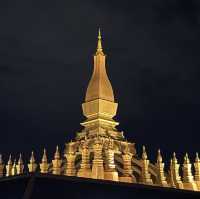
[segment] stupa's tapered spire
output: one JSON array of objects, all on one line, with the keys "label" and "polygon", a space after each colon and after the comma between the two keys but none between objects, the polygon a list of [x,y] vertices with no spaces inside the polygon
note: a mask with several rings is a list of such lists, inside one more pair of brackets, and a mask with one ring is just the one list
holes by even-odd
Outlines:
[{"label": "stupa's tapered spire", "polygon": [[106,72],[105,60],[105,56],[103,52],[102,45],[102,39],[100,30],[99,28],[98,37],[97,48],[96,53],[94,57],[94,67],[93,74],[89,83],[86,94],[85,101],[90,101],[98,99],[108,100],[109,101],[114,102],[114,96],[112,87]]},{"label": "stupa's tapered spire", "polygon": [[[115,126],[119,124],[112,119],[116,114],[118,105],[115,101],[112,86],[107,74],[106,69],[106,57],[103,52],[102,43],[102,38],[100,29],[99,28],[98,35],[97,48],[94,57],[94,66],[92,76],[89,82],[86,92],[85,101],[82,105],[83,112],[84,116],[88,119],[81,124],[88,130],[92,128],[96,131],[92,136],[96,135],[100,135],[105,131],[112,130],[116,130]],[[122,138],[122,134],[118,133],[113,136],[120,138]],[[87,136],[90,137],[90,132]],[[81,136],[84,137],[85,133]],[[78,137],[81,137],[80,133]]]}]

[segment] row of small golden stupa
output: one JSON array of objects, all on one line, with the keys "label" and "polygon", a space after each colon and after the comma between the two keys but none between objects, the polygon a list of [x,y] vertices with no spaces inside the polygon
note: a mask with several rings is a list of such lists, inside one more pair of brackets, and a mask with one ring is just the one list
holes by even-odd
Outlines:
[{"label": "row of small golden stupa", "polygon": [[[142,171],[140,181],[136,183],[152,185],[156,186],[171,187],[181,189],[186,189],[196,191],[200,191],[200,160],[197,152],[194,164],[194,176],[193,173],[193,168],[187,153],[185,154],[183,163],[182,167],[182,178],[180,175],[180,165],[177,160],[175,152],[172,157],[170,163],[169,171],[165,173],[165,165],[163,162],[160,150],[158,150],[157,160],[155,164],[154,164],[157,169],[157,174],[158,174],[156,182],[153,181],[149,172],[149,165],[150,163],[148,159],[145,147],[143,146],[142,158],[140,159],[142,166]],[[26,174],[24,173],[29,173],[38,172],[44,174],[50,174],[70,176],[77,176],[78,171],[75,167],[74,162],[68,157],[69,153],[63,158],[61,156],[57,145],[56,150],[54,155],[54,159],[50,162],[48,162],[47,153],[45,148],[43,154],[40,164],[37,164],[34,156],[34,152],[31,153],[31,157],[29,162],[27,165],[28,170],[26,172],[25,166],[22,159],[22,155],[20,153],[18,161],[14,160],[13,162],[10,154],[9,159],[6,165],[3,162],[2,156],[0,153],[0,177],[5,177]],[[131,165],[127,165],[126,159],[124,159],[124,173],[131,173],[132,171]],[[92,169],[92,165],[90,165],[88,169]],[[85,160],[82,156],[82,162]],[[84,168],[79,168],[80,170]]]}]

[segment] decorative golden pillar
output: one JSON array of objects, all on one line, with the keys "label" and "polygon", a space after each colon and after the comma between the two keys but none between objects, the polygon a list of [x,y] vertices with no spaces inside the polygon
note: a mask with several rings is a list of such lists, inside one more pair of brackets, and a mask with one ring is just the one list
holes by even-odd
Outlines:
[{"label": "decorative golden pillar", "polygon": [[75,176],[76,174],[75,162],[76,156],[74,148],[74,142],[71,142],[67,144],[68,150],[66,154],[65,153],[65,157],[67,161],[64,174],[68,176]]},{"label": "decorative golden pillar", "polygon": [[18,176],[20,174],[23,174],[24,166],[22,158],[22,157],[21,153],[19,157],[18,164],[16,166]]},{"label": "decorative golden pillar", "polygon": [[200,160],[198,154],[199,153],[196,153],[195,164],[194,162],[195,174],[194,179],[197,185],[199,191],[200,189]]},{"label": "decorative golden pillar", "polygon": [[119,181],[118,175],[118,171],[117,173],[114,160],[114,157],[113,140],[109,139],[109,141],[107,147],[105,147],[105,157],[106,159],[105,166],[104,179],[106,180]]},{"label": "decorative golden pillar", "polygon": [[49,166],[47,158],[46,149],[44,149],[42,160],[40,164],[40,172],[43,173],[48,173],[48,170]]},{"label": "decorative golden pillar", "polygon": [[183,185],[184,189],[192,190],[197,191],[198,189],[196,183],[194,182],[194,178],[192,174],[191,168],[192,164],[191,166],[190,161],[188,157],[188,156],[187,152],[184,158],[184,161],[182,169],[183,171]]},{"label": "decorative golden pillar", "polygon": [[2,154],[0,154],[0,178],[3,177],[4,173],[4,166],[2,156]]},{"label": "decorative golden pillar", "polygon": [[86,138],[84,142],[83,140],[81,153],[82,157],[82,160],[80,166],[80,168],[77,174],[78,178],[79,177],[91,178],[91,173],[90,158],[90,154],[87,140]]},{"label": "decorative golden pillar", "polygon": [[10,154],[8,162],[6,166],[6,176],[11,176],[12,174],[12,158]]},{"label": "decorative golden pillar", "polygon": [[122,182],[130,182],[128,183],[136,182],[136,180],[133,175],[132,172],[133,172],[132,168],[132,164],[131,163],[133,154],[131,153],[130,152],[129,148],[128,143],[126,143],[125,150],[124,150],[122,155],[123,163],[123,175],[118,179]]},{"label": "decorative golden pillar", "polygon": [[140,181],[145,184],[153,184],[150,173],[149,172],[149,160],[147,159],[147,155],[146,151],[145,146],[143,146],[142,161],[141,159],[142,167]]},{"label": "decorative golden pillar", "polygon": [[157,161],[156,166],[158,171],[157,180],[157,182],[156,183],[161,186],[165,187],[169,187],[168,186],[165,175],[164,169],[164,165],[166,165],[162,162],[162,158],[161,154],[160,149],[158,150]]},{"label": "decorative golden pillar", "polygon": [[32,173],[36,171],[37,165],[35,162],[34,153],[33,151],[32,151],[30,160],[28,166],[29,172]]},{"label": "decorative golden pillar", "polygon": [[172,162],[170,166],[170,169],[172,173],[172,177],[175,185],[177,187],[175,188],[183,189],[183,184],[181,180],[181,178],[179,174],[179,169],[180,165],[178,164],[178,160],[177,162],[175,151],[173,154]]},{"label": "decorative golden pillar", "polygon": [[58,146],[56,147],[56,151],[54,155],[54,160],[52,160],[53,168],[53,174],[58,175],[62,174],[61,173],[61,167],[62,161],[60,157],[60,154]]},{"label": "decorative golden pillar", "polygon": [[94,157],[92,167],[92,173],[91,178],[98,179],[104,179],[104,172],[103,161],[102,154],[103,144],[99,137],[98,136],[94,142],[93,147]]},{"label": "decorative golden pillar", "polygon": [[17,173],[17,169],[16,160],[15,158],[12,168],[12,176],[16,175]]}]

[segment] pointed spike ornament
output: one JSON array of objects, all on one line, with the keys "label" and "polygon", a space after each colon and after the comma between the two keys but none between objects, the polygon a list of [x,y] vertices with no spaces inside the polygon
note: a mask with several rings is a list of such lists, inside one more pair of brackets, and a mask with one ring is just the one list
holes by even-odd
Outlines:
[{"label": "pointed spike ornament", "polygon": [[200,162],[199,155],[200,154],[196,153],[196,156],[194,164],[195,172],[194,179],[196,183],[199,190],[200,190]]},{"label": "pointed spike ornament", "polygon": [[56,147],[56,151],[54,155],[54,159],[60,159],[60,154],[58,144]]},{"label": "pointed spike ornament", "polygon": [[184,164],[189,164],[190,162],[188,155],[188,153],[186,153],[184,159]]},{"label": "pointed spike ornament", "polygon": [[170,165],[170,171],[172,175],[171,177],[174,179],[172,180],[174,183],[176,187],[176,188],[183,189],[183,186],[180,175],[179,176],[179,171],[180,165],[179,165],[176,157],[176,153],[174,152],[173,154],[172,161]]},{"label": "pointed spike ornament", "polygon": [[176,188],[176,185],[174,180],[173,169],[173,162],[171,157],[170,162],[170,170],[168,172],[168,183],[170,186],[171,187]]},{"label": "pointed spike ornament", "polygon": [[172,160],[173,164],[176,164],[177,162],[176,154],[177,153],[173,152],[173,156]]},{"label": "pointed spike ornament", "polygon": [[143,146],[142,149],[143,150],[142,155],[142,160],[141,158],[142,166],[141,177],[140,181],[145,184],[153,184],[150,173],[149,172],[149,159],[148,161],[147,157],[148,159],[145,146]]},{"label": "pointed spike ornament", "polygon": [[165,175],[164,168],[164,163],[162,162],[162,158],[161,154],[160,149],[158,150],[157,161],[156,166],[158,171],[157,180],[157,184],[161,186],[168,187],[168,186]]},{"label": "pointed spike ornament", "polygon": [[16,166],[18,176],[19,174],[23,174],[24,166],[21,153],[20,152],[19,161],[18,159],[18,164]]},{"label": "pointed spike ornament", "polygon": [[143,160],[147,160],[148,157],[147,156],[146,149],[144,145],[143,144],[142,150],[143,150],[142,154],[142,158]]},{"label": "pointed spike ornament", "polygon": [[190,161],[187,153],[186,153],[184,158],[184,162],[182,167],[183,175],[183,183],[184,189],[192,190],[197,191],[198,189],[196,183],[195,184],[194,179],[192,173]]},{"label": "pointed spike ornament", "polygon": [[4,171],[4,165],[2,157],[2,154],[0,154],[0,178],[3,177]]},{"label": "pointed spike ornament", "polygon": [[28,169],[30,173],[32,173],[36,171],[37,165],[35,161],[34,152],[32,151],[30,160],[28,165]]},{"label": "pointed spike ornament", "polygon": [[16,175],[17,173],[17,167],[16,160],[15,158],[12,168],[12,176]]},{"label": "pointed spike ornament", "polygon": [[48,173],[48,170],[49,166],[47,158],[46,149],[44,149],[42,160],[40,164],[40,172],[43,173]]},{"label": "pointed spike ornament", "polygon": [[97,50],[96,54],[100,54],[98,53],[103,54],[102,42],[101,38],[102,39],[101,35],[101,31],[99,27],[98,34],[98,39],[97,46]]},{"label": "pointed spike ornament", "polygon": [[12,158],[11,154],[10,154],[8,162],[6,166],[6,176],[11,176],[12,174],[12,166],[13,168],[12,162]]},{"label": "pointed spike ornament", "polygon": [[61,173],[61,167],[62,161],[60,157],[59,147],[57,145],[56,150],[56,151],[54,155],[54,159],[52,160],[53,168],[52,167],[53,171],[53,174],[58,175],[62,174]]},{"label": "pointed spike ornament", "polygon": [[162,163],[162,158],[161,154],[160,149],[158,149],[157,162],[158,163]]}]

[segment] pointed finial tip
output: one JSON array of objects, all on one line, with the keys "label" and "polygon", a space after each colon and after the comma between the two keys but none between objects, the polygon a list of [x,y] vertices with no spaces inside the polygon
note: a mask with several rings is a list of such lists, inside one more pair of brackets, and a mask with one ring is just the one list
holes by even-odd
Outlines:
[{"label": "pointed finial tip", "polygon": [[142,146],[143,151],[147,150],[146,149],[145,145]]},{"label": "pointed finial tip", "polygon": [[101,30],[99,26],[98,33],[98,38],[101,39]]},{"label": "pointed finial tip", "polygon": [[101,38],[101,31],[99,27],[98,34],[98,38],[97,49],[97,53],[101,53],[102,55],[103,51],[101,40],[102,36]]},{"label": "pointed finial tip", "polygon": [[196,152],[196,157],[195,159],[198,163],[199,161],[199,156],[198,152]]}]

